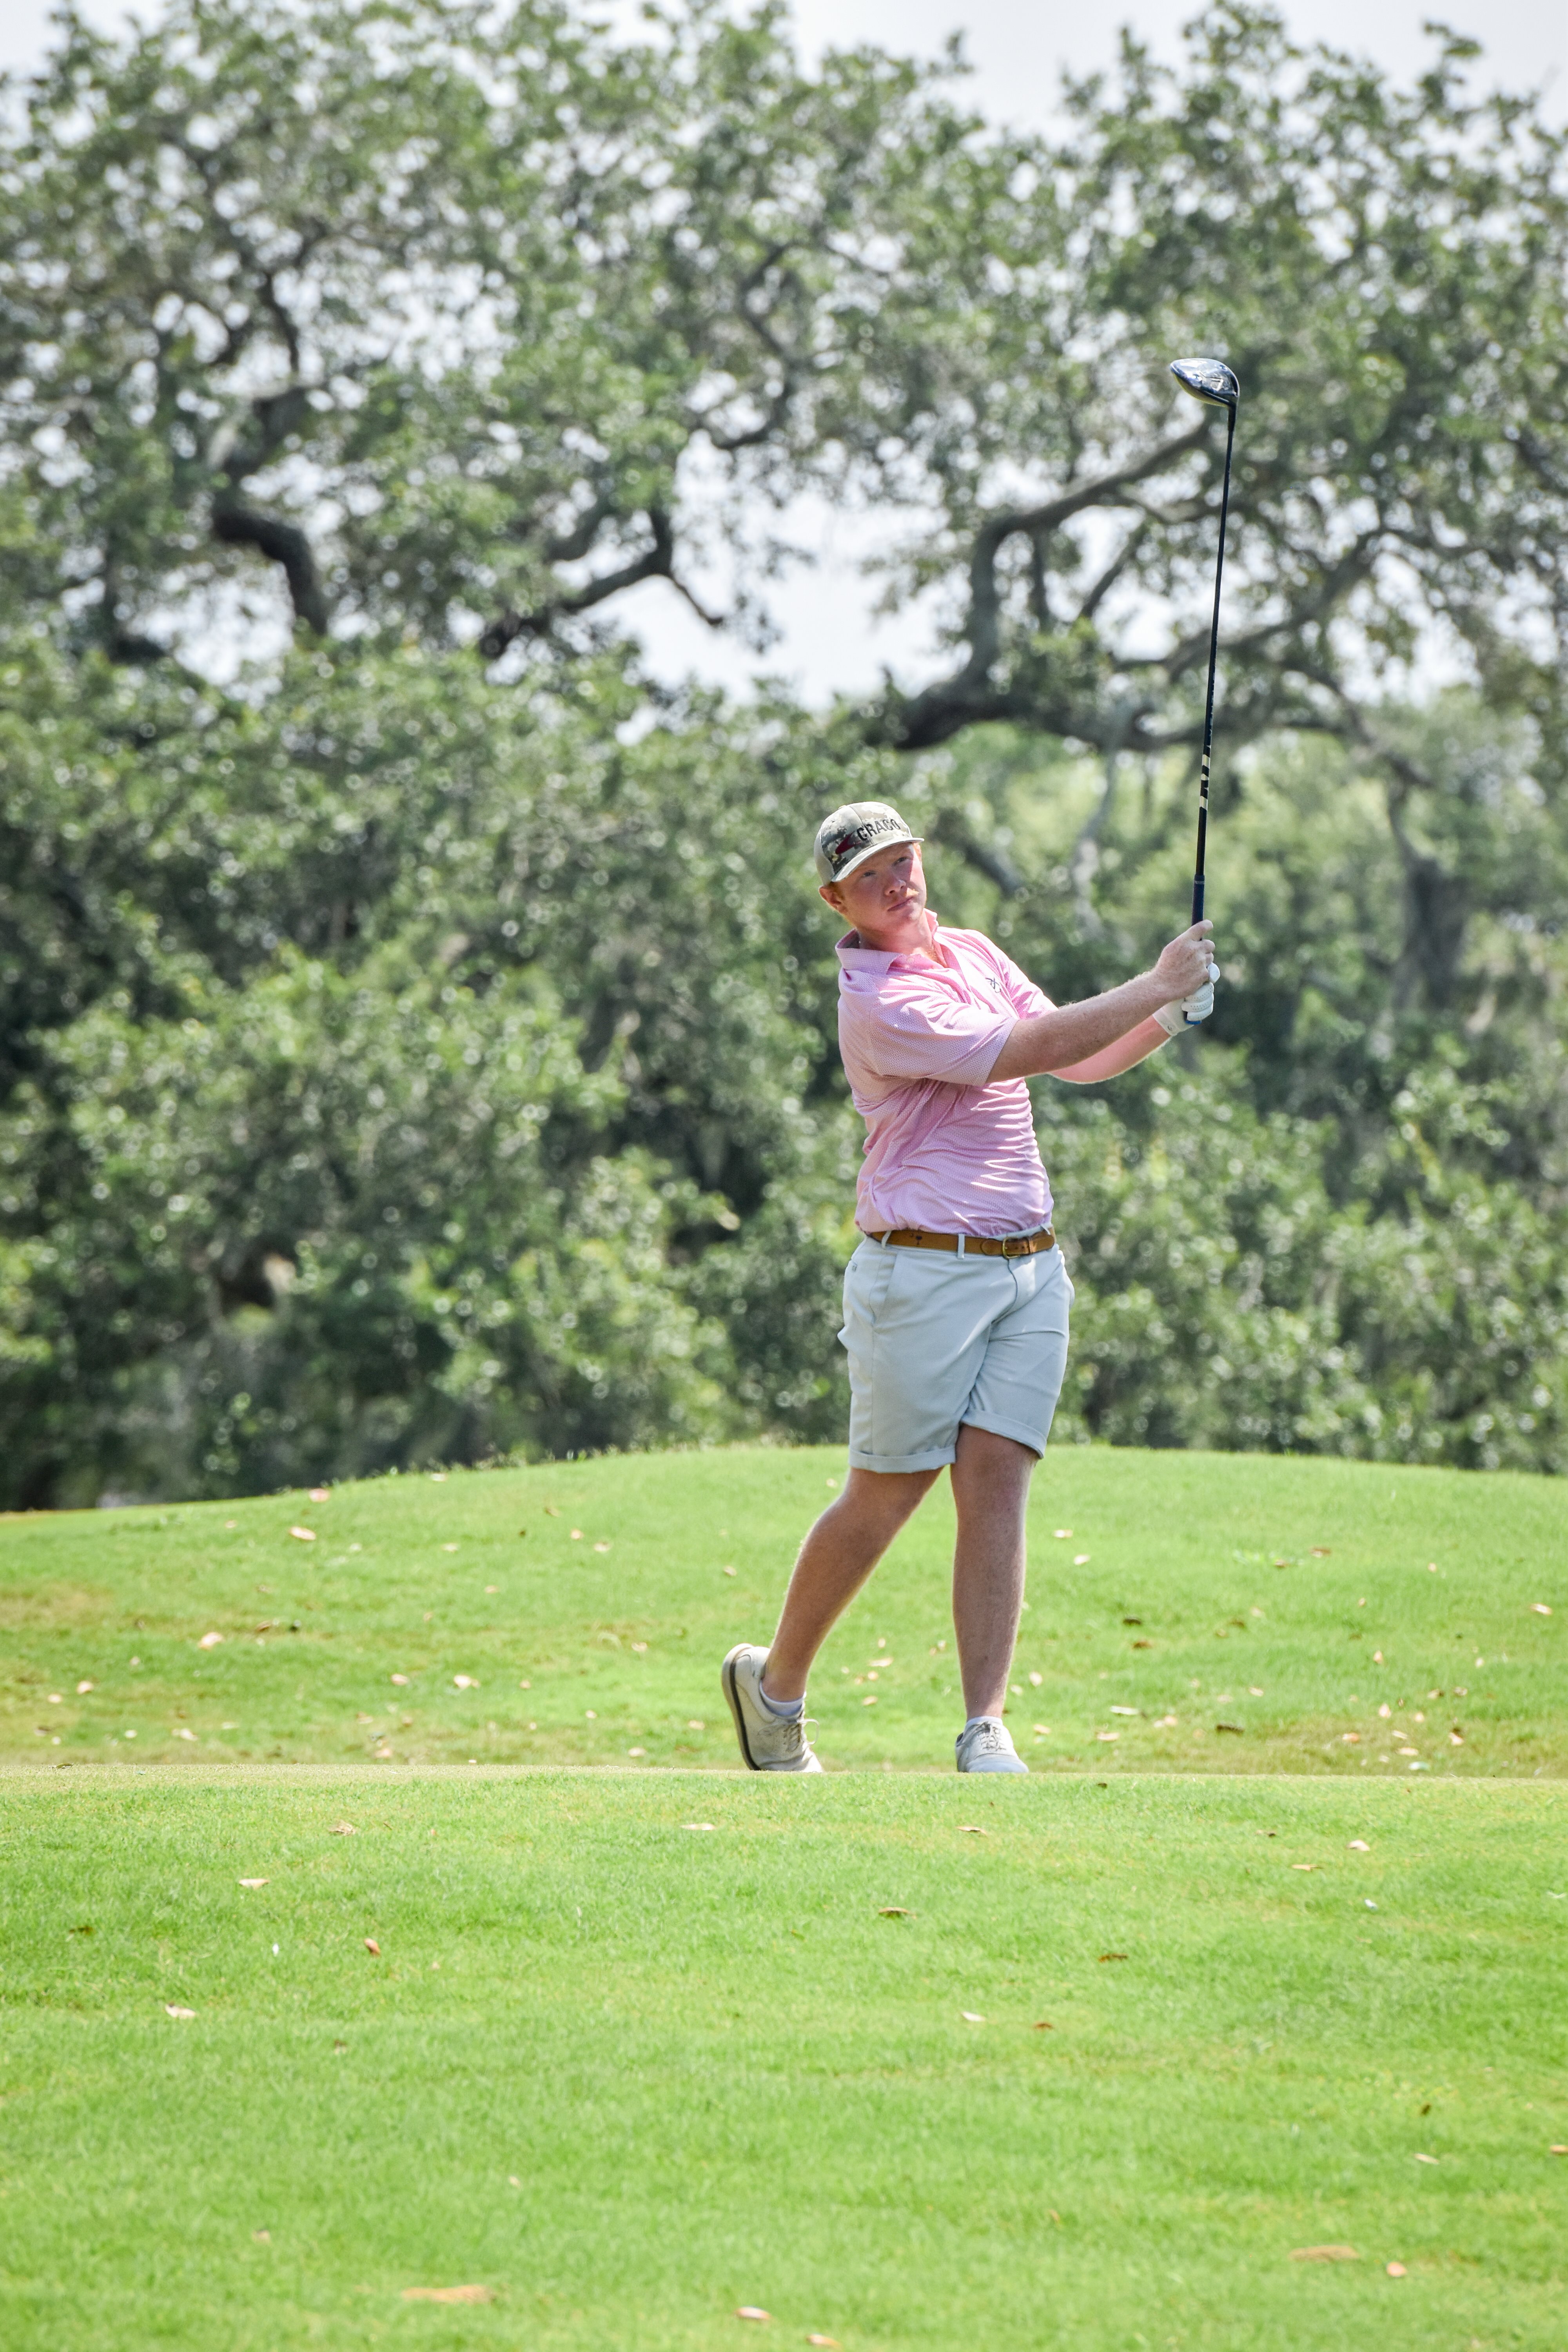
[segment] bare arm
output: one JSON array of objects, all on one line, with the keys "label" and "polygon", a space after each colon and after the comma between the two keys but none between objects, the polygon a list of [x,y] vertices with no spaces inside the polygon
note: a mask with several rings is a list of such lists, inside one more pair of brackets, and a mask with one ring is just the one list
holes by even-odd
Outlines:
[{"label": "bare arm", "polygon": [[1131,1068],[1171,1042],[1169,1033],[1152,1017],[1129,1031],[1107,1047],[1079,1062],[1052,1070],[1049,1075],[1070,1083],[1088,1085],[1113,1077]]},{"label": "bare arm", "polygon": [[[1165,946],[1153,970],[1082,1003],[1056,1008],[1018,1022],[1005,1039],[989,1074],[989,1083],[1050,1073],[1071,1074],[1078,1082],[1087,1082],[1083,1066],[1152,1024],[1155,1009],[1190,995],[1204,985],[1211,956],[1212,924],[1205,920]],[[1115,1066],[1125,1067],[1144,1057],[1145,1047]],[[1116,1068],[1109,1067],[1094,1075],[1113,1076]]]}]

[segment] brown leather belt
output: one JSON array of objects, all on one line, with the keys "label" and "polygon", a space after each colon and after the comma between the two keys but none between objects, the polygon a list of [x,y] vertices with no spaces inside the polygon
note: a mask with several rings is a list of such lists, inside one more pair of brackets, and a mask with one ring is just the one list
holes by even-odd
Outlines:
[{"label": "brown leather belt", "polygon": [[867,1238],[882,1245],[941,1250],[962,1254],[1010,1258],[1031,1255],[1052,1248],[1057,1244],[1053,1228],[1047,1226],[1027,1235],[987,1238],[927,1232],[920,1229],[900,1229],[867,1234]]}]

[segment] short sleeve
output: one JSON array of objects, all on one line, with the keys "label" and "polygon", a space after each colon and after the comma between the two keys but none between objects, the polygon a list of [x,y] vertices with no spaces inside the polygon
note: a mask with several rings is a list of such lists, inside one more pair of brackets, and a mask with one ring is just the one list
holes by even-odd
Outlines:
[{"label": "short sleeve", "polygon": [[849,989],[841,995],[840,1018],[846,1054],[887,1080],[934,1080],[964,1087],[984,1086],[1017,1015],[961,1002],[942,987],[921,988],[918,983],[900,989],[896,995]]},{"label": "short sleeve", "polygon": [[1027,1019],[1055,1009],[1054,1003],[1021,969],[999,949],[994,949],[1005,994],[1017,1019]]}]

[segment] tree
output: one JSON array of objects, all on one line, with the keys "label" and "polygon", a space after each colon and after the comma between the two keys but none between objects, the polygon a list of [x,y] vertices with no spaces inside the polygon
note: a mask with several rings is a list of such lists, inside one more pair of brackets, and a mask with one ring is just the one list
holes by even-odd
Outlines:
[{"label": "tree", "polygon": [[[1163,373],[1171,352],[1221,343],[1247,384],[1219,778],[1230,982],[1214,1033],[1102,1100],[1039,1091],[1062,1211],[1095,1325],[1064,1431],[1563,1467],[1568,1129],[1561,1011],[1563,151],[1522,104],[1468,105],[1458,43],[1409,96],[1334,57],[1300,58],[1267,14],[1210,11],[1175,79],[1129,48],[1118,89],[1083,88],[1060,143],[987,131],[931,73],[863,51],[804,74],[774,13],[739,26],[701,5],[620,44],[559,7],[177,5],[153,30],[108,41],[68,16],[47,73],[11,100],[0,254],[0,1498],[32,1505],[137,1491],[224,1491],[400,1462],[841,1427],[830,1306],[848,1228],[856,1140],[832,1038],[833,966],[802,843],[833,800],[898,794],[926,831],[942,911],[994,927],[1060,999],[1083,994],[1153,950],[1181,900],[1218,452]],[[771,695],[743,708],[647,679],[625,628],[625,591],[652,578],[759,638],[792,497],[810,488],[905,519],[888,593],[946,595],[952,654],[942,676],[822,718]],[[1472,683],[1419,710],[1393,698],[1401,656],[1441,627]]]},{"label": "tree", "polygon": [[910,751],[998,719],[1119,753],[1192,741],[1218,485],[1215,433],[1174,394],[1163,362],[1187,347],[1224,348],[1245,385],[1221,736],[1232,745],[1283,724],[1383,745],[1368,684],[1434,633],[1495,700],[1533,709],[1559,751],[1568,496],[1568,194],[1563,145],[1525,101],[1466,97],[1470,45],[1445,36],[1431,71],[1408,93],[1344,57],[1295,47],[1276,16],[1228,1],[1195,24],[1180,76],[1126,43],[1118,85],[1076,88],[1063,142],[989,131],[954,104],[942,76],[858,50],[804,72],[776,7],[738,25],[702,0],[626,43],[547,0],[511,8],[175,4],[156,28],[116,45],[71,17],[9,155],[0,296],[11,497],[26,602],[121,662],[257,633],[253,589],[272,567],[299,625],[318,635],[384,627],[475,641],[487,659],[578,647],[628,586],[662,576],[706,613],[692,580],[719,540],[742,563],[731,621],[752,624],[774,547],[758,518],[807,487],[909,519],[889,594],[942,592],[956,657],[945,674],[859,715],[871,737]]}]

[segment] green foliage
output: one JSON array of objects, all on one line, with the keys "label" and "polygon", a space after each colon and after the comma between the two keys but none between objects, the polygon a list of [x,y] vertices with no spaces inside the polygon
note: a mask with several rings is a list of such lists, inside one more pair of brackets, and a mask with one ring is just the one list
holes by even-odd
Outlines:
[{"label": "green foliage", "polygon": [[[1088,1118],[1047,1127],[1047,1150],[1078,1291],[1077,1345],[1058,1435],[1079,1431],[1115,1442],[1353,1454],[1388,1460],[1568,1470],[1568,1221],[1504,1179],[1487,1184],[1454,1164],[1461,1145],[1500,1133],[1451,1070],[1420,1071],[1396,1098],[1396,1138],[1344,1202],[1331,1192],[1335,1133],[1227,1099],[1221,1087],[1184,1081],[1152,1088],[1152,1130],[1130,1132],[1101,1102]],[[1403,1191],[1397,1213],[1370,1216],[1368,1194],[1396,1183]]]},{"label": "green foliage", "polygon": [[[860,50],[805,71],[776,14],[738,24],[702,5],[621,41],[561,5],[254,8],[179,0],[152,29],[111,41],[68,16],[45,73],[13,97],[0,161],[0,1503],[241,1489],[399,1464],[842,1429],[844,1376],[831,1339],[858,1144],[834,1047],[834,965],[804,845],[833,802],[897,795],[921,821],[941,911],[990,928],[1059,1000],[1085,995],[1152,958],[1183,905],[1218,453],[1163,372],[1177,346],[1224,346],[1246,383],[1214,841],[1226,985],[1213,1029],[1098,1100],[1037,1089],[1083,1309],[1063,1433],[1563,1469],[1568,1161],[1561,912],[1568,869],[1560,695],[1565,438],[1563,143],[1522,103],[1470,104],[1455,42],[1415,92],[1289,42],[1268,13],[1211,10],[1175,76],[1129,48],[1118,83],[1073,92],[1060,142],[988,131],[926,70]],[[763,597],[802,490],[906,521],[889,593],[944,593],[956,667],[824,717],[765,691],[746,708],[649,680],[616,618],[630,586],[731,577],[730,622],[764,636]],[[1470,681],[1416,710],[1396,694],[1405,656],[1441,643]]]},{"label": "green foliage", "polygon": [[886,580],[892,602],[941,588],[955,661],[856,715],[869,737],[920,749],[990,719],[1111,749],[1192,740],[1205,646],[1220,438],[1173,387],[1163,362],[1184,349],[1223,348],[1242,380],[1225,721],[1232,739],[1290,722],[1359,740],[1373,724],[1366,684],[1429,643],[1458,649],[1496,703],[1559,727],[1568,436],[1568,199],[1563,142],[1525,100],[1473,101],[1466,42],[1441,36],[1432,69],[1406,91],[1341,55],[1297,49],[1276,15],[1228,0],[1195,23],[1179,72],[1129,45],[1116,82],[1068,91],[1060,140],[989,130],[954,102],[947,74],[857,48],[805,71],[777,9],[739,22],[701,0],[623,37],[556,0],[505,7],[174,0],[158,24],[116,42],[67,14],[55,58],[17,99],[0,168],[0,414],[8,428],[6,597],[63,640],[131,662],[274,650],[289,616],[310,633],[389,629],[511,660],[583,651],[627,589],[658,579],[710,616],[766,635],[765,583],[790,541],[773,512],[805,489],[900,520]]}]

